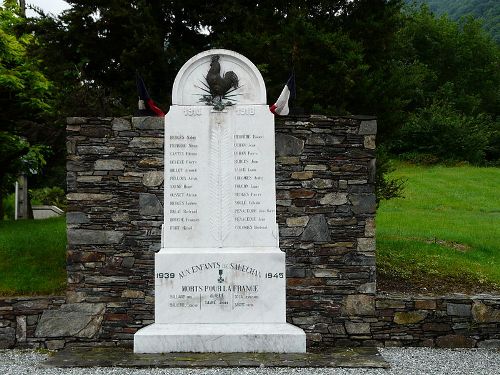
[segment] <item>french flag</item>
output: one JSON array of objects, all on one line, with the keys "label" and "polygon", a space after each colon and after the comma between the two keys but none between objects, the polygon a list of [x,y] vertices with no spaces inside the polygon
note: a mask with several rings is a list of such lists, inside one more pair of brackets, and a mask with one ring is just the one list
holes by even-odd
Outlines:
[{"label": "french flag", "polygon": [[292,73],[275,104],[270,107],[271,112],[277,115],[285,116],[289,114],[289,100],[295,98],[296,96],[295,75]]},{"label": "french flag", "polygon": [[138,105],[139,115],[144,116],[157,116],[162,117],[166,115],[156,104],[151,98],[146,88],[143,80],[141,76],[137,73],[136,77],[136,81],[139,98]]}]

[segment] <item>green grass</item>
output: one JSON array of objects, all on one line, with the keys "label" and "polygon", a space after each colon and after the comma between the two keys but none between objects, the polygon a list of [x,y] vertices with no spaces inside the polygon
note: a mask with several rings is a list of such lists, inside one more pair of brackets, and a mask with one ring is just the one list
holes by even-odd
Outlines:
[{"label": "green grass", "polygon": [[0,221],[0,296],[54,294],[64,291],[66,284],[66,272],[65,268],[66,250],[66,226],[64,217],[42,220]]},{"label": "green grass", "polygon": [[458,291],[477,291],[500,290],[500,168],[480,168],[468,166],[454,167],[437,166],[433,167],[423,167],[399,164],[393,176],[407,179],[405,197],[382,202],[377,213],[377,262],[381,283],[391,281],[404,287],[405,283],[413,283],[421,287],[426,285],[428,290],[441,292]]}]

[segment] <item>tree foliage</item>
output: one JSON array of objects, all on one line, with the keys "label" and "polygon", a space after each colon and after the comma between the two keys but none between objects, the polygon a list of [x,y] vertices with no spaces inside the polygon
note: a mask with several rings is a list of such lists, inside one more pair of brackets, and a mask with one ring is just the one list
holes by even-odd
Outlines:
[{"label": "tree foliage", "polygon": [[15,1],[5,1],[4,6],[0,8],[0,100],[2,107],[0,115],[0,218],[3,217],[2,210],[2,194],[9,190],[14,179],[21,173],[37,173],[45,164],[45,156],[48,152],[47,147],[30,144],[19,130],[19,123],[24,120],[38,120],[51,111],[50,100],[51,84],[42,72],[36,59],[32,59],[28,54],[28,47],[36,42],[32,34],[17,32],[24,22]]},{"label": "tree foliage", "polygon": [[407,113],[400,129],[391,140],[393,151],[400,153],[420,153],[435,155],[436,161],[463,160],[479,164],[487,160],[494,162],[498,161],[498,154],[491,151],[498,145],[499,123],[497,119],[500,106],[500,93],[498,89],[500,82],[500,48],[481,28],[480,23],[472,18],[466,18],[457,23],[444,16],[436,18],[427,7],[414,10],[406,16],[404,26],[397,34],[397,53],[400,62],[407,66],[413,66],[417,73],[414,77],[419,79],[413,90],[413,97],[407,104]]},{"label": "tree foliage", "polygon": [[[373,86],[368,77],[375,65],[380,69],[384,64],[375,56],[382,56],[397,25],[400,0],[313,1],[271,1],[252,3],[235,0],[220,2],[138,0],[128,1],[102,1],[69,0],[72,7],[58,19],[43,17],[32,24],[33,28],[43,44],[37,55],[47,57],[49,76],[58,82],[65,82],[61,87],[65,100],[76,95],[75,105],[65,103],[62,107],[84,114],[100,111],[98,103],[86,103],[86,97],[102,97],[104,112],[131,113],[136,105],[134,80],[135,71],[139,70],[156,101],[165,108],[170,102],[170,90],[176,74],[185,61],[200,51],[215,47],[234,49],[248,57],[263,71],[271,101],[277,96],[293,66],[300,84],[298,105],[308,112],[315,110],[337,114],[371,110],[369,105],[360,108],[358,94],[363,88]],[[77,95],[84,90],[98,95]],[[365,104],[372,101],[361,100]]]},{"label": "tree foliage", "polygon": [[[247,2],[239,0],[214,1],[110,0],[67,0],[72,7],[57,18],[45,15],[29,21],[24,27],[25,33],[35,33],[38,43],[30,43],[30,54],[36,60],[44,60],[44,73],[54,82],[57,98],[53,112],[60,117],[76,115],[127,115],[136,111],[135,71],[140,72],[156,102],[164,109],[168,109],[173,81],[180,67],[193,55],[209,48],[228,48],[243,54],[255,63],[263,74],[268,91],[268,102],[272,102],[279,94],[291,70],[295,71],[297,82],[297,96],[295,107],[302,111],[335,115],[352,114],[377,114],[379,125],[378,143],[385,143],[390,151],[407,155],[425,153],[437,141],[442,149],[434,155],[436,160],[461,159],[477,163],[498,159],[497,145],[500,139],[497,120],[499,104],[499,46],[482,31],[480,22],[470,18],[455,22],[446,17],[437,17],[427,8],[403,8],[404,0],[336,0],[304,1],[292,0]],[[462,146],[450,141],[459,134],[463,139]],[[466,136],[475,131],[476,138]]]},{"label": "tree foliage", "polygon": [[[464,16],[468,16],[471,15],[478,19],[480,19],[484,29],[489,33],[497,43],[500,43],[500,3],[496,0],[418,0],[419,3],[427,3],[431,10],[439,14],[447,14],[452,20],[458,20]],[[406,0],[410,3],[415,0]]]},{"label": "tree foliage", "polygon": [[35,43],[34,36],[30,34],[17,34],[17,30],[24,21],[18,14],[18,8],[13,1],[6,1],[3,8],[0,8],[0,101],[3,109],[0,113],[0,122],[2,127],[10,126],[19,119],[31,118],[42,115],[50,110],[50,83],[39,68],[39,61],[29,58],[27,51],[29,45]]}]

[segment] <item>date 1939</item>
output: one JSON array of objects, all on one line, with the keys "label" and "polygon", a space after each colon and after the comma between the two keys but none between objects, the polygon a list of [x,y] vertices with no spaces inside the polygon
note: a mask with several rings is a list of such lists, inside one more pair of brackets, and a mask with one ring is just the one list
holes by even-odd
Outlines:
[{"label": "date 1939", "polygon": [[156,278],[163,279],[171,279],[175,278],[175,273],[156,273]]}]

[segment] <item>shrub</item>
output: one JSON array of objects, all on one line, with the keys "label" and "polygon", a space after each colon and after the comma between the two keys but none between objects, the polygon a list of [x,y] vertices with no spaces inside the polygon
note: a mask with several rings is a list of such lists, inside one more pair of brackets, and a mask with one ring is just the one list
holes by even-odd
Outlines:
[{"label": "shrub", "polygon": [[0,219],[7,220],[14,220],[15,212],[15,194],[13,193],[4,197],[3,200],[4,217]]},{"label": "shrub", "polygon": [[65,191],[59,187],[54,187],[47,187],[39,189],[30,190],[31,201],[33,205],[34,204],[53,205],[58,207],[64,210],[67,206],[66,197]]},{"label": "shrub", "polygon": [[484,114],[474,115],[464,115],[445,102],[437,102],[415,112],[403,126],[400,132],[397,142],[393,145],[392,150],[397,153],[402,154],[405,159],[438,162],[448,162],[467,161],[474,164],[481,164],[485,162],[486,153],[489,148],[490,141],[494,134],[494,123],[490,116]]},{"label": "shrub", "polygon": [[381,200],[387,200],[399,197],[403,197],[404,187],[405,180],[398,178],[392,178],[388,176],[390,172],[394,171],[394,167],[386,150],[383,146],[379,146],[377,152],[375,182],[376,190],[376,200],[378,205]]}]

